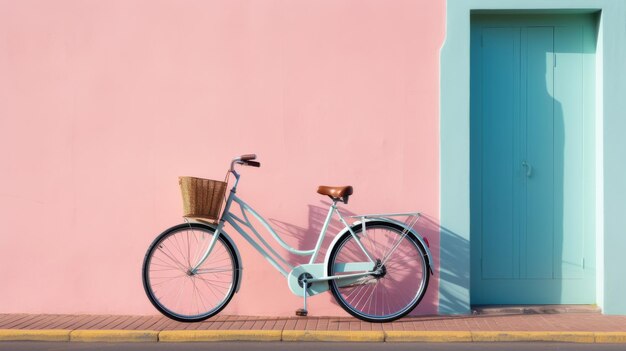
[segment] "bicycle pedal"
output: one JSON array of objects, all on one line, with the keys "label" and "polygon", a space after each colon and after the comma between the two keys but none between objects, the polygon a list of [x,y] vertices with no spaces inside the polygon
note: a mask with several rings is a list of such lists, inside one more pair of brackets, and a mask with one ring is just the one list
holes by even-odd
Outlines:
[{"label": "bicycle pedal", "polygon": [[300,309],[296,310],[295,314],[298,316],[306,317],[308,315],[308,311],[304,309]]}]

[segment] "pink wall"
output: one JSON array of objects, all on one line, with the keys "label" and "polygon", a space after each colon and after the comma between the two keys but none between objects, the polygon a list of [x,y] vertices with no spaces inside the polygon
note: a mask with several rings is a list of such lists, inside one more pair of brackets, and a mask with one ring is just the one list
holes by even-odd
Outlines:
[{"label": "pink wall", "polygon": [[[424,230],[438,259],[438,58],[444,32],[444,1],[295,0],[239,1],[120,0],[116,1],[0,1],[0,282],[0,313],[76,313],[155,314],[141,287],[140,266],[147,246],[164,228],[182,221],[177,175],[221,178],[232,156],[255,151],[263,165],[260,169],[244,168],[239,194],[277,225],[290,243],[304,248],[319,227],[325,199],[315,193],[317,185],[354,185],[355,191],[346,210],[354,212],[421,210],[429,217]],[[289,292],[285,280],[241,240],[237,240],[245,265],[243,286],[224,313],[290,315],[302,302]],[[345,315],[328,293],[310,299],[311,315]],[[417,313],[436,313],[438,285],[436,278]]]}]

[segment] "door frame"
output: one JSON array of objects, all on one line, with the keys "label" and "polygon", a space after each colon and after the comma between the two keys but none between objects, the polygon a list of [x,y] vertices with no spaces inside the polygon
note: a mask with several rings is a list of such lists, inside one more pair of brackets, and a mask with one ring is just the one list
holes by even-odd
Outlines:
[{"label": "door frame", "polygon": [[626,242],[622,227],[626,227],[626,207],[623,203],[626,193],[626,166],[622,160],[626,147],[626,125],[621,112],[626,110],[626,100],[621,97],[626,88],[626,70],[622,69],[626,58],[626,48],[611,44],[626,42],[626,29],[622,26],[626,18],[626,2],[619,0],[518,0],[447,0],[446,23],[446,39],[441,50],[440,83],[440,222],[441,229],[440,248],[440,267],[439,314],[470,314],[470,185],[469,181],[470,109],[470,14],[478,11],[515,14],[541,13],[548,14],[579,13],[598,13],[599,19],[596,59],[596,212],[596,296],[598,304],[606,314],[626,314],[626,301],[622,298],[626,293],[626,282],[619,268],[626,265],[626,255],[622,255]]}]

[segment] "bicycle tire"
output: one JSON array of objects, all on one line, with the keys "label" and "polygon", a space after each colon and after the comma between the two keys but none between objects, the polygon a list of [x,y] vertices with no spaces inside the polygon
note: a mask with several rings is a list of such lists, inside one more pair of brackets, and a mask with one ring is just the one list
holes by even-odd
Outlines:
[{"label": "bicycle tire", "polygon": [[[372,275],[354,280],[348,284],[340,280],[329,280],[330,290],[338,304],[351,315],[364,321],[382,323],[394,321],[408,314],[419,304],[427,290],[430,275],[429,270],[429,259],[421,242],[410,231],[402,238],[403,226],[383,221],[366,222],[365,228],[366,236],[362,235],[362,224],[355,225],[351,228],[377,263],[384,267],[384,274],[378,276]],[[327,268],[327,272],[329,276],[337,274],[333,268],[337,263],[369,261],[357,244],[349,230],[338,239],[332,250]],[[399,239],[397,248],[388,259],[383,262],[385,256],[395,244],[396,240],[389,242],[389,238]],[[374,235],[379,236],[385,243],[384,247],[376,244]],[[413,277],[419,277],[418,284],[412,282]],[[388,301],[393,294],[398,301]],[[405,257],[404,262],[397,259]],[[411,272],[410,268],[415,268],[415,272]]]},{"label": "bicycle tire", "polygon": [[[222,235],[219,236],[213,250],[207,260],[198,268],[203,272],[191,273],[192,262],[197,262],[202,252],[202,248],[207,247],[214,234],[214,228],[198,223],[185,223],[170,228],[159,235],[151,244],[144,258],[142,269],[142,277],[144,289],[152,305],[161,313],[171,319],[182,322],[197,322],[205,320],[220,312],[229,303],[237,289],[240,271],[239,260],[231,242]],[[166,294],[172,290],[176,291],[177,297],[174,301]],[[192,308],[181,306],[181,302],[190,303]],[[211,295],[218,299],[213,303],[209,299]],[[187,284],[191,290],[186,289]]]}]

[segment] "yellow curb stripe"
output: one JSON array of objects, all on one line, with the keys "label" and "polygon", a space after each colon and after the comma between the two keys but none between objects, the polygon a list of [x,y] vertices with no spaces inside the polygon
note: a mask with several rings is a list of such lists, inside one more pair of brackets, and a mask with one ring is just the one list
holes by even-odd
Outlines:
[{"label": "yellow curb stripe", "polygon": [[231,341],[330,341],[357,342],[513,342],[529,342],[534,341],[584,343],[626,343],[626,332],[563,332],[551,331],[537,332],[515,331],[361,331],[283,330],[173,330],[169,331],[129,330],[44,330],[0,329],[0,341],[62,341],[91,342],[176,342]]},{"label": "yellow curb stripe", "polygon": [[0,329],[0,341],[69,341],[70,330],[60,330],[56,329],[44,330],[36,330],[14,329]]},{"label": "yellow curb stripe", "polygon": [[341,341],[346,342],[383,342],[385,339],[385,333],[382,331],[341,331],[303,330],[284,330],[282,333],[282,341],[334,341],[339,342]]},{"label": "yellow curb stripe", "polygon": [[598,343],[626,343],[626,332],[596,332],[595,335],[595,342]]},{"label": "yellow curb stripe", "polygon": [[154,342],[158,341],[158,331],[144,330],[73,330],[69,335],[69,340],[73,342]]},{"label": "yellow curb stripe", "polygon": [[593,332],[554,332],[546,331],[536,332],[514,331],[503,332],[497,331],[471,331],[472,341],[477,342],[515,342],[519,341],[524,342],[536,341],[553,342],[591,343],[594,343],[595,337]]},{"label": "yellow curb stripe", "polygon": [[467,331],[385,331],[385,341],[390,342],[472,342],[472,337],[471,332]]},{"label": "yellow curb stripe", "polygon": [[195,342],[218,341],[281,341],[281,330],[173,330],[171,331],[161,331],[158,338],[160,342]]}]

